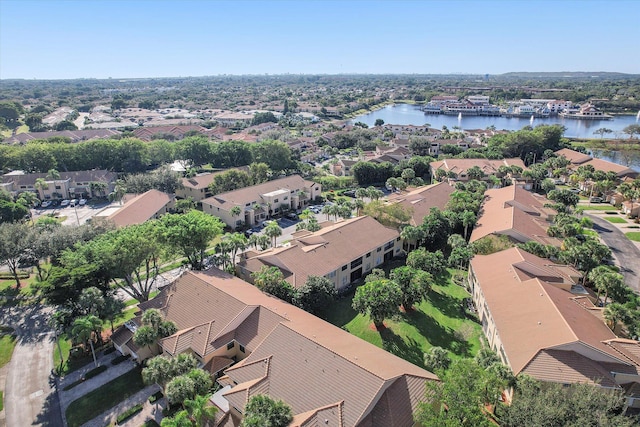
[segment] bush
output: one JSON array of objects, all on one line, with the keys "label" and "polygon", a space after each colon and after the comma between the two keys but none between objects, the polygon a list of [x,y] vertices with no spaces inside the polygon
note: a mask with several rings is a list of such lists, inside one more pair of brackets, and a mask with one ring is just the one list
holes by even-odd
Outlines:
[{"label": "bush", "polygon": [[143,404],[137,404],[119,415],[118,416],[116,422],[118,424],[122,423],[124,421],[140,412],[143,408]]},{"label": "bush", "polygon": [[[15,279],[12,273],[3,271],[4,272],[0,272],[0,280],[13,280]],[[29,278],[30,274],[29,272],[23,271],[19,271],[17,274],[18,278],[22,280],[27,279]]]},{"label": "bush", "polygon": [[111,362],[111,364],[115,366],[130,358],[131,356],[130,354],[125,356],[123,355],[121,355],[114,358]]},{"label": "bush", "polygon": [[158,391],[149,397],[148,400],[151,403],[153,403],[160,399],[164,397],[161,391]]}]

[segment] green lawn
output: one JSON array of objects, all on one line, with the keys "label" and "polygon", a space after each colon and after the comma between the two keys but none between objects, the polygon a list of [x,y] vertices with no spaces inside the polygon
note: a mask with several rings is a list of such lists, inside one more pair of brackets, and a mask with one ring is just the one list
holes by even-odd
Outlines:
[{"label": "green lawn", "polygon": [[367,341],[423,368],[423,353],[433,346],[438,346],[448,350],[452,358],[473,357],[481,347],[480,341],[482,334],[480,325],[466,316],[462,309],[462,300],[470,296],[464,288],[454,284],[448,278],[434,286],[427,301],[423,301],[414,311],[402,313],[395,318],[385,320],[385,329],[379,331],[374,328],[369,317],[361,315],[351,308],[351,295],[340,300],[331,308],[330,313],[326,316],[328,321]]},{"label": "green lawn", "polygon": [[613,206],[609,204],[600,204],[582,205],[583,204],[577,206],[582,209],[584,211],[610,211],[615,210],[617,209]]},{"label": "green lawn", "polygon": [[13,334],[13,329],[1,327],[0,332],[0,368],[6,365],[11,360],[12,354],[16,344],[15,342],[16,340]]},{"label": "green lawn", "polygon": [[0,390],[0,413],[3,409],[3,391]]},{"label": "green lawn", "polygon": [[596,231],[589,229],[583,229],[582,235],[583,234],[588,236],[597,237],[598,235],[598,233]]},{"label": "green lawn", "polygon": [[627,222],[624,218],[618,217],[604,217],[604,219],[612,223],[627,223]]},{"label": "green lawn", "polygon": [[640,232],[627,232],[629,233],[625,233],[628,238],[633,241],[637,241],[640,242]]},{"label": "green lawn", "polygon": [[94,390],[74,401],[70,404],[66,411],[67,422],[70,427],[77,427],[94,418],[144,388],[140,369],[133,369],[133,370]]}]

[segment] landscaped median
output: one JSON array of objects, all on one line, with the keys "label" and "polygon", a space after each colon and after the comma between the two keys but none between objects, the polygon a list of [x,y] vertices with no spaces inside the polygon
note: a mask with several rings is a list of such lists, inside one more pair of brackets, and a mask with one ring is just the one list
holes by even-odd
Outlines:
[{"label": "landscaped median", "polygon": [[633,241],[640,242],[640,232],[628,232],[624,234],[629,238],[629,239]]},{"label": "landscaped median", "polygon": [[142,390],[145,386],[142,380],[140,368],[136,368],[92,391],[72,402],[68,407],[65,413],[67,421],[69,427],[78,427],[101,414],[131,396]]}]

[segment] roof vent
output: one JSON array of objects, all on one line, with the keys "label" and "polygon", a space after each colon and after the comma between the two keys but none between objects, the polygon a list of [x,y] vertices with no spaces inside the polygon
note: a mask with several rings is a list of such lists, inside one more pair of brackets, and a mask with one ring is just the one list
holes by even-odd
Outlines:
[{"label": "roof vent", "polygon": [[541,325],[541,321],[538,321],[538,325]]}]

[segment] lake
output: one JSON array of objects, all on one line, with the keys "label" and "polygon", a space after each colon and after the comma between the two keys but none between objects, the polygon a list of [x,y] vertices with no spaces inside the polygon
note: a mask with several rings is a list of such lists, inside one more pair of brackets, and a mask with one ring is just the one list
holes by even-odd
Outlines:
[{"label": "lake", "polygon": [[490,126],[495,126],[496,129],[514,131],[530,125],[535,126],[542,124],[562,124],[566,129],[564,136],[572,138],[600,139],[593,132],[601,128],[608,128],[614,132],[608,136],[618,138],[623,138],[627,137],[622,131],[626,126],[638,123],[638,117],[632,115],[615,117],[611,120],[585,120],[567,119],[560,117],[537,118],[532,121],[526,118],[516,118],[481,116],[463,116],[458,120],[458,116],[439,114],[425,114],[418,105],[406,104],[396,104],[353,118],[350,123],[361,122],[373,127],[376,120],[381,118],[387,124],[404,125],[408,124],[415,125],[422,125],[429,124],[431,128],[441,129],[443,125],[450,129],[455,125],[463,129],[485,129]]}]

